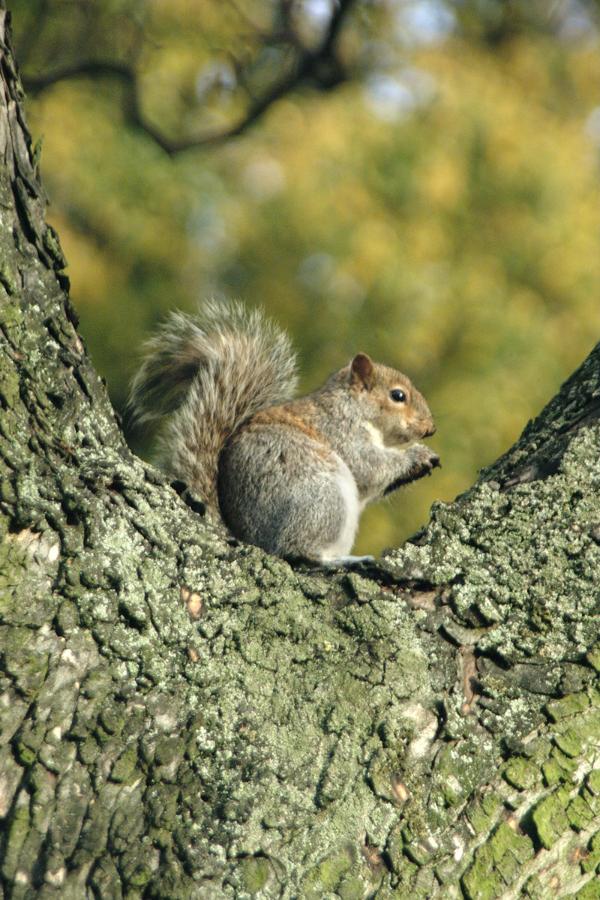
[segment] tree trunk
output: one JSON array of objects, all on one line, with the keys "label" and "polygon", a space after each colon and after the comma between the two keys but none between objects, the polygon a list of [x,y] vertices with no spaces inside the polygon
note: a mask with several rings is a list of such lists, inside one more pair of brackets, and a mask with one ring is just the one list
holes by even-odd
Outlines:
[{"label": "tree trunk", "polygon": [[0,536],[0,682],[0,859],[4,897],[306,898],[419,897],[599,897],[600,831],[600,649],[597,620],[600,579],[600,344],[509,452],[452,505],[436,504],[426,531],[361,574],[304,571],[233,540],[203,517],[201,506],[131,454],[77,332],[57,237],[44,222],[45,205],[21,103],[5,12],[0,15],[0,340]]}]

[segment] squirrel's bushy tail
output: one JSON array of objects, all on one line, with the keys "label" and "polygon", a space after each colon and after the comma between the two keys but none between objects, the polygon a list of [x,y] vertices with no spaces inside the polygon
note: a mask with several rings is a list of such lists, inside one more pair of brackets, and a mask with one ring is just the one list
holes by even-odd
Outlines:
[{"label": "squirrel's bushy tail", "polygon": [[159,439],[159,463],[174,477],[184,481],[212,507],[218,508],[217,479],[219,455],[226,440],[244,421],[261,409],[284,402],[292,397],[297,383],[295,355],[287,335],[258,310],[249,311],[240,302],[220,302],[211,300],[202,304],[197,314],[193,316],[177,312],[172,314],[145,346],[145,358],[132,383],[129,406],[133,422],[164,420]]}]

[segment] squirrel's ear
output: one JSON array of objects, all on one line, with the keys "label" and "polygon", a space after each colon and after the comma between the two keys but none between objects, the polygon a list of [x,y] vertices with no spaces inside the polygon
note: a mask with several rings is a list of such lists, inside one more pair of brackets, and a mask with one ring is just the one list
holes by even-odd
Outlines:
[{"label": "squirrel's ear", "polygon": [[374,365],[368,354],[360,353],[353,358],[351,365],[351,384],[358,385],[365,389],[370,390],[374,382]]}]

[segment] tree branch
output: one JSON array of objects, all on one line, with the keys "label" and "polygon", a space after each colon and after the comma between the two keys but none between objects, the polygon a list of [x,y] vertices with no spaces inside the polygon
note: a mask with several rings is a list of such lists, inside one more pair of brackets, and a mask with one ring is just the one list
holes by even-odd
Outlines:
[{"label": "tree branch", "polygon": [[4,13],[0,12],[0,254],[0,893],[2,897],[93,897],[356,898],[596,897],[600,860],[600,645],[598,641],[600,434],[600,344],[504,458],[455,503],[434,505],[430,523],[418,538],[362,571],[312,572],[238,543],[126,447],[102,383],[84,350],[61,277],[58,239],[45,223],[45,203],[21,104],[22,94]]},{"label": "tree branch", "polygon": [[60,82],[85,77],[91,77],[115,76],[129,83],[134,83],[137,77],[134,69],[123,63],[109,60],[86,60],[71,65],[60,67],[52,71],[37,75],[24,75],[22,79],[23,86],[28,94],[37,95]]},{"label": "tree branch", "polygon": [[293,49],[297,57],[291,71],[282,75],[259,96],[252,101],[242,117],[222,128],[208,129],[196,135],[178,138],[166,134],[149,119],[144,112],[139,83],[139,75],[135,68],[119,61],[101,60],[87,60],[35,76],[23,75],[23,85],[29,94],[36,95],[62,81],[80,78],[117,77],[124,85],[123,109],[126,122],[146,134],[170,157],[188,150],[216,145],[244,133],[259,120],[274,103],[283,97],[307,85],[325,91],[330,90],[349,78],[348,70],[339,58],[338,43],[344,22],[356,0],[338,0],[328,27],[318,47],[314,49],[300,47],[299,42],[294,42]]}]

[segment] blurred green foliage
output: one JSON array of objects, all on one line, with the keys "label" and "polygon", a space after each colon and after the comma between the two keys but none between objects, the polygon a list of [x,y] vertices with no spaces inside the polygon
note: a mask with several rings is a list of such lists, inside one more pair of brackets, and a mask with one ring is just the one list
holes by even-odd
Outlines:
[{"label": "blurred green foliage", "polygon": [[[360,349],[407,372],[428,398],[439,429],[432,443],[442,457],[443,470],[365,513],[357,552],[376,551],[399,542],[424,521],[433,499],[450,500],[473,481],[477,470],[505,450],[600,336],[600,62],[594,4],[562,4],[563,18],[548,19],[543,4],[398,2],[357,3],[344,36],[343,54],[358,75],[330,92],[294,92],[277,101],[250,131],[225,143],[171,157],[127,119],[122,102],[123,84],[111,77],[60,81],[27,103],[33,136],[43,138],[42,173],[51,202],[50,219],[62,238],[83,335],[118,408],[122,408],[142,341],[166,310],[191,307],[206,295],[232,295],[262,306],[290,331],[301,354],[304,388],[310,390]],[[92,50],[95,58],[135,58],[144,110],[165,132],[192,132],[199,122],[224,123],[244,111],[237,84],[239,60],[248,60],[255,89],[286,64],[285,53],[263,39],[275,10],[274,2],[232,3],[168,0],[93,3],[23,2],[11,3],[25,75],[73,63]]]}]

